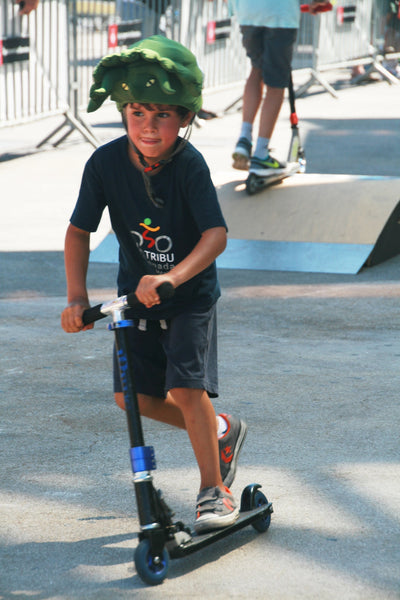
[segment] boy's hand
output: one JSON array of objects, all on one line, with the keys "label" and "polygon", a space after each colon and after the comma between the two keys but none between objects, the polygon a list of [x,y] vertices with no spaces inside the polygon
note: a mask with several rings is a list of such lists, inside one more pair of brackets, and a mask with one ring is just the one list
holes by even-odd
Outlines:
[{"label": "boy's hand", "polygon": [[157,290],[157,289],[162,283],[167,282],[171,283],[173,285],[171,278],[166,275],[145,275],[140,279],[139,283],[135,292],[137,298],[146,308],[150,308],[161,303]]},{"label": "boy's hand", "polygon": [[68,333],[75,333],[84,330],[92,329],[95,325],[92,323],[86,326],[84,326],[82,319],[83,312],[89,307],[89,303],[83,303],[79,301],[75,301],[70,303],[63,311],[61,315],[61,325],[64,331]]}]

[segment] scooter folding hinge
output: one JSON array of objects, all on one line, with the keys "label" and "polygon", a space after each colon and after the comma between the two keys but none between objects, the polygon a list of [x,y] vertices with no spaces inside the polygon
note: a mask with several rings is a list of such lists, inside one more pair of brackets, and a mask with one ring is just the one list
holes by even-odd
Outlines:
[{"label": "scooter folding hinge", "polygon": [[130,453],[132,469],[133,473],[136,473],[154,470],[156,469],[156,464],[154,448],[153,446],[138,446],[130,449]]}]

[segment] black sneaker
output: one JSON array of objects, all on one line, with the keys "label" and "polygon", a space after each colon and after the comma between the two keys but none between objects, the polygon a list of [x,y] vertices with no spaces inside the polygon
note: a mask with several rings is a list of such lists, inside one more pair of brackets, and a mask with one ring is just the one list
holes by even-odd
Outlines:
[{"label": "black sneaker", "polygon": [[278,160],[270,155],[263,159],[252,156],[249,169],[249,173],[253,173],[260,176],[268,176],[284,172],[287,168],[287,163],[278,161]]},{"label": "black sneaker", "polygon": [[238,457],[247,433],[247,426],[245,422],[230,415],[223,414],[219,415],[224,418],[228,424],[228,430],[219,440],[220,467],[222,480],[225,486],[230,488],[234,480],[236,472]]},{"label": "black sneaker", "polygon": [[232,167],[239,170],[247,170],[249,167],[250,160],[252,148],[251,142],[245,137],[241,137],[238,141],[235,148],[233,155],[232,153],[233,162]]},{"label": "black sneaker", "polygon": [[218,487],[209,487],[202,489],[197,498],[196,519],[194,526],[196,532],[201,533],[229,526],[235,523],[239,515],[239,509],[233,496],[228,487],[223,491]]}]

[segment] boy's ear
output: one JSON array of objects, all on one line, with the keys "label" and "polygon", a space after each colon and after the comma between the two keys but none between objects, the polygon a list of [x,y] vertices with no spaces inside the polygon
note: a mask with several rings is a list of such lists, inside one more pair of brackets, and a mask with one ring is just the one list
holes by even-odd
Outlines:
[{"label": "boy's ear", "polygon": [[193,122],[196,113],[192,111],[191,111],[183,118],[181,126],[182,128],[186,127],[191,123]]}]

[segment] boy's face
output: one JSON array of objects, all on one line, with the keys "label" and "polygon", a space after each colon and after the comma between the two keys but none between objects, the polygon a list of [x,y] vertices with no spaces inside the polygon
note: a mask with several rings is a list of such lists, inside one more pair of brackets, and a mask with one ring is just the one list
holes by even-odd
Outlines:
[{"label": "boy's face", "polygon": [[[178,135],[180,127],[186,127],[191,119],[193,113],[189,113],[185,118],[178,114],[176,107],[167,105],[161,105],[130,103],[123,108],[124,112],[128,136],[136,147],[142,154],[146,162],[151,165],[160,160],[166,159],[171,153]],[[130,148],[130,156],[137,162],[137,154]]]}]

